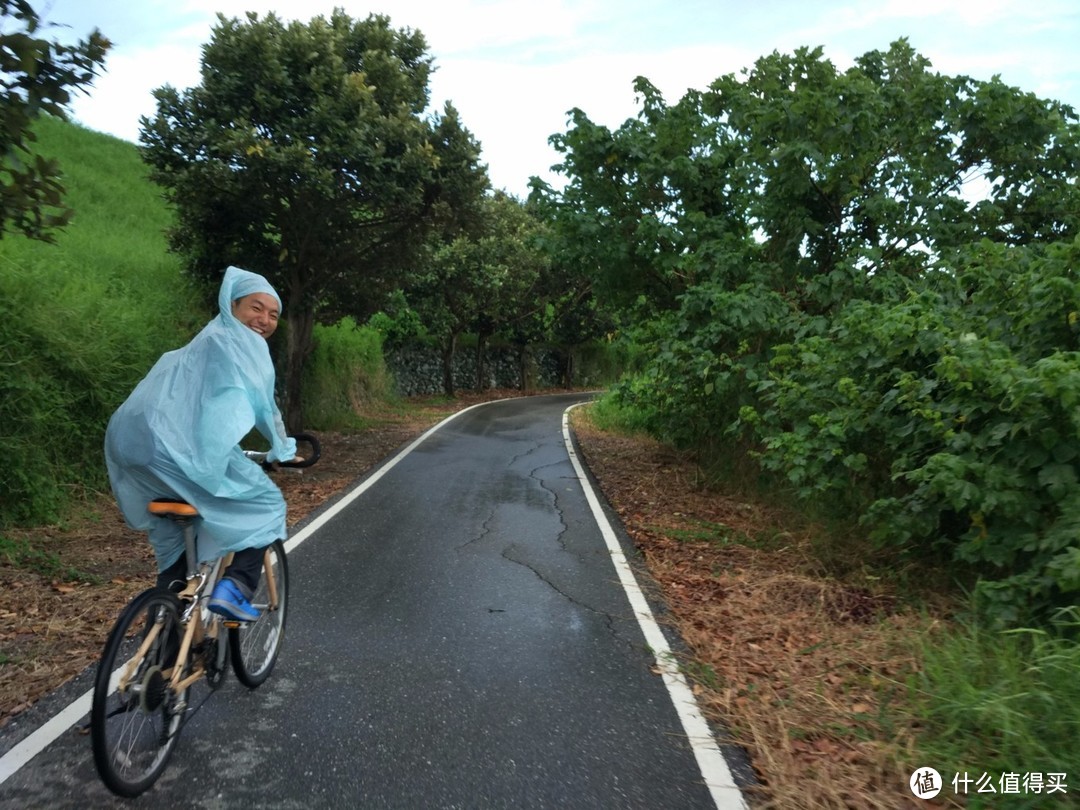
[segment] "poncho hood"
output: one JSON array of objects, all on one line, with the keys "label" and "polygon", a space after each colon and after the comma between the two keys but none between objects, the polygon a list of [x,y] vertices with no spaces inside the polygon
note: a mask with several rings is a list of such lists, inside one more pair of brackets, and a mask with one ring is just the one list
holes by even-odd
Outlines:
[{"label": "poncho hood", "polygon": [[229,266],[226,270],[220,290],[218,300],[220,313],[231,315],[232,302],[251,294],[258,293],[270,294],[278,303],[279,309],[283,307],[281,299],[272,285],[262,275],[233,266]]}]

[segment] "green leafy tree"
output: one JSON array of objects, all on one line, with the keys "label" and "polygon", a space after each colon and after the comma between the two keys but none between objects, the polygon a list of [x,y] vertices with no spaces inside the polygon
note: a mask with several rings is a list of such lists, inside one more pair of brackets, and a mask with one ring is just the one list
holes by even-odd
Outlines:
[{"label": "green leafy tree", "polygon": [[535,238],[539,224],[518,200],[501,191],[485,199],[479,213],[469,228],[450,239],[433,240],[429,257],[409,292],[410,303],[416,308],[428,332],[439,339],[442,353],[444,391],[449,396],[454,396],[453,361],[460,335],[469,333],[477,335],[477,389],[484,388],[483,358],[486,341],[494,334],[508,329],[543,307],[534,294],[547,261]]},{"label": "green leafy tree", "polygon": [[[877,294],[868,280],[882,275],[912,277],[932,266],[942,251],[982,238],[1014,244],[1069,238],[1080,231],[1080,187],[1074,182],[1080,146],[1072,108],[1001,84],[939,74],[902,39],[886,50],[864,54],[848,71],[839,71],[818,48],[765,56],[743,75],[720,76],[706,91],[691,91],[670,107],[644,77],[634,84],[642,103],[640,114],[614,131],[593,123],[581,110],[571,111],[572,129],[550,139],[564,159],[558,168],[569,180],[561,192],[539,186],[558,211],[557,224],[605,293],[629,305],[646,298],[650,313],[675,307],[681,293],[708,279],[729,287],[754,280],[791,296],[805,312],[822,312],[852,296]],[[978,184],[986,185],[980,203],[971,202]]]},{"label": "green leafy tree", "polygon": [[[581,110],[573,111],[570,131],[552,138],[569,182],[559,193],[540,185],[535,192],[554,212],[555,233],[574,261],[594,279],[599,296],[622,305],[625,320],[652,326],[653,362],[634,396],[664,421],[656,427],[667,436],[697,447],[722,446],[738,428],[739,409],[754,402],[754,384],[767,366],[773,345],[821,332],[850,299],[887,300],[903,294],[950,251],[982,238],[1013,246],[1070,238],[1080,232],[1080,189],[1074,180],[1080,149],[1074,110],[993,81],[943,76],[901,39],[887,50],[867,53],[841,72],[817,48],[763,57],[742,76],[728,75],[668,106],[646,78],[636,80],[641,113],[613,131],[592,123]],[[986,194],[974,203],[971,188],[981,185]]]},{"label": "green leafy tree", "polygon": [[36,139],[32,126],[34,118],[44,113],[63,118],[72,93],[81,89],[91,81],[102,64],[110,42],[95,29],[88,38],[71,45],[64,45],[40,37],[41,19],[27,0],[0,0],[0,238],[5,231],[19,232],[30,238],[51,242],[53,230],[68,224],[73,212],[64,206],[60,170],[57,162],[33,153],[31,145]]},{"label": "green leafy tree", "polygon": [[[546,258],[536,285],[535,299],[538,305],[527,312],[525,317],[515,321],[507,332],[508,337],[521,348],[523,358],[530,344],[539,343],[547,344],[556,350],[560,359],[559,375],[563,385],[569,389],[576,384],[575,351],[583,345],[611,336],[619,331],[615,310],[596,297],[592,279],[567,257],[567,252],[559,240],[552,237],[551,229],[545,225],[539,233],[539,245]],[[521,386],[526,387],[525,368]]]},{"label": "green leafy tree", "polygon": [[425,116],[432,61],[420,32],[392,28],[388,17],[375,15],[357,22],[338,9],[329,17],[285,24],[272,14],[261,19],[249,12],[245,20],[220,18],[202,55],[202,83],[182,93],[168,86],[155,91],[157,116],[143,120],[141,139],[153,178],[164,187],[179,216],[171,241],[196,275],[216,279],[229,263],[266,274],[285,298],[288,340],[284,406],[288,428],[301,428],[300,388],[304,363],[312,348],[312,328],[317,318],[332,320],[349,313],[361,321],[377,309],[385,293],[401,285],[429,229],[448,230],[469,214],[489,185],[477,145],[449,103],[441,115]]},{"label": "green leafy tree", "polygon": [[763,57],[740,76],[728,75],[668,106],[645,78],[636,82],[643,106],[637,118],[610,132],[575,110],[572,130],[553,138],[569,182],[560,193],[540,186],[536,192],[554,211],[556,231],[607,298],[618,301],[651,346],[651,362],[619,394],[637,405],[654,432],[713,461],[745,450],[810,503],[828,503],[833,517],[863,521],[880,542],[913,554],[952,560],[969,577],[984,577],[977,592],[1001,621],[1013,621],[1075,601],[1079,464],[1074,446],[1077,344],[1076,240],[1080,237],[1080,129],[1074,109],[991,80],[940,75],[902,39],[840,71],[817,48]]},{"label": "green leafy tree", "polygon": [[753,192],[743,216],[764,238],[766,259],[777,264],[780,284],[799,291],[803,307],[820,311],[847,297],[866,295],[867,278],[883,274],[915,276],[933,265],[942,252],[983,238],[1017,245],[1070,237],[1080,232],[1080,191],[1074,180],[1080,148],[1073,109],[1002,84],[939,74],[902,39],[886,50],[866,53],[848,71],[838,71],[817,48],[764,57],[748,75],[720,77],[700,99],[702,114],[722,124],[743,147],[746,172],[741,178]]},{"label": "green leafy tree", "polygon": [[512,333],[516,326],[529,320],[545,308],[544,281],[549,278],[550,259],[541,249],[539,237],[541,225],[528,208],[515,198],[503,193],[496,193],[489,202],[487,224],[478,241],[482,248],[489,280],[477,302],[478,306],[471,328],[477,336],[476,383],[478,391],[486,388],[487,378],[483,363],[487,341],[494,335]]},{"label": "green leafy tree", "polygon": [[752,245],[750,224],[746,222],[747,181],[742,178],[740,158],[744,148],[722,126],[702,115],[698,95],[690,95],[680,105],[669,108],[649,81],[640,78],[634,83],[643,107],[638,118],[629,120],[614,132],[593,122],[579,108],[570,112],[573,127],[565,134],[552,136],[551,143],[564,157],[557,169],[569,178],[565,188],[558,192],[535,180],[531,198],[551,221],[552,236],[562,261],[588,275],[601,298],[632,312],[636,320],[676,306],[678,296],[699,280],[703,265],[713,270],[734,254],[729,264],[740,267]]}]

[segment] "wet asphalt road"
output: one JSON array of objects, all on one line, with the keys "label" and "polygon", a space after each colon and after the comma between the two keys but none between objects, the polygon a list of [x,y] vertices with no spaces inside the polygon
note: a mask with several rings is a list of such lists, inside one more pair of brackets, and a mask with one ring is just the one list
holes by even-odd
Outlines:
[{"label": "wet asphalt road", "polygon": [[[165,774],[155,787],[135,801],[116,801],[96,778],[88,738],[73,728],[0,785],[0,808],[605,808],[704,808],[715,807],[626,598],[563,443],[562,412],[581,396],[557,396],[502,401],[466,411],[439,429],[289,555],[291,600],[285,648],[270,681],[251,692],[232,677],[189,720]],[[91,685],[85,675],[12,729],[0,730],[0,756],[35,718]]]}]

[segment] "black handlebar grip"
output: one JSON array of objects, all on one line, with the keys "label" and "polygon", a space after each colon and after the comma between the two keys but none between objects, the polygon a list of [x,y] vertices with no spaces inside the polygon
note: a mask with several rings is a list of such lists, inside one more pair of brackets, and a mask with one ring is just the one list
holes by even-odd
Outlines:
[{"label": "black handlebar grip", "polygon": [[304,468],[312,466],[318,461],[321,456],[321,447],[317,438],[313,434],[305,433],[299,433],[292,436],[298,443],[301,442],[310,446],[312,452],[304,461],[297,463],[286,461],[278,462],[278,466],[285,468]]}]

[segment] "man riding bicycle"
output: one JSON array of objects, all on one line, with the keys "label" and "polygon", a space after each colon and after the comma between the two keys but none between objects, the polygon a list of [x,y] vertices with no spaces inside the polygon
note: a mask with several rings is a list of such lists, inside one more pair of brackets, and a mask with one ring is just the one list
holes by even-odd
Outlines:
[{"label": "man riding bicycle", "polygon": [[277,326],[282,307],[279,295],[263,276],[231,266],[226,270],[218,297],[219,313],[185,347],[164,354],[110,419],[105,438],[106,461],[113,493],[128,525],[147,532],[156,557],[159,585],[167,586],[186,577],[183,532],[174,522],[153,518],[146,509],[152,499],[173,498],[191,503],[199,512],[197,532],[199,561],[213,559],[234,551],[233,561],[211,595],[209,609],[235,620],[254,621],[260,614],[250,601],[261,574],[262,550],[276,539],[286,537],[286,505],[281,492],[260,467],[246,458],[238,444],[255,427],[271,444],[267,461],[287,461],[296,457],[296,442],[287,436],[274,396],[275,374],[267,343]]}]

